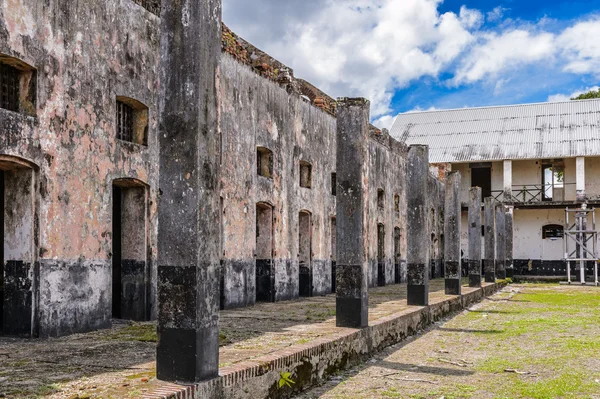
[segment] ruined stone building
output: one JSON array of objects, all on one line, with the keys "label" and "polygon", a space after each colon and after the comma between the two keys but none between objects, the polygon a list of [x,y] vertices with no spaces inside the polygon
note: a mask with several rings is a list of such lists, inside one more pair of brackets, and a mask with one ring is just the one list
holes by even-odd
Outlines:
[{"label": "ruined stone building", "polygon": [[[10,0],[0,5],[0,204],[2,247],[0,290],[1,330],[5,335],[56,336],[108,327],[112,318],[150,320],[157,317],[157,208],[170,206],[161,202],[158,161],[160,152],[158,136],[159,54],[160,16],[157,0],[91,0],[86,2],[59,0]],[[221,308],[248,306],[258,301],[278,301],[330,293],[335,290],[336,241],[336,130],[335,101],[309,83],[294,77],[292,70],[240,38],[223,26],[218,92],[220,135],[220,220],[215,220],[221,227]],[[406,281],[406,211],[405,188],[407,147],[385,132],[372,127],[369,142],[370,186],[378,188],[368,193],[370,213],[369,232],[370,286]],[[431,175],[430,215],[431,245],[434,275],[441,274],[443,185]]]},{"label": "ruined stone building", "polygon": [[[600,204],[600,178],[597,171],[600,167],[600,100],[595,100],[576,101],[436,111],[402,114],[397,118],[391,133],[394,137],[408,144],[426,144],[430,146],[430,161],[440,170],[459,170],[462,175],[463,228],[462,241],[463,252],[467,258],[467,206],[470,186],[481,186],[483,197],[492,197],[514,208],[514,246],[513,273],[517,275],[567,275],[564,251],[565,208],[577,208],[583,201],[592,207]],[[592,265],[588,264],[587,274],[592,274]]]}]

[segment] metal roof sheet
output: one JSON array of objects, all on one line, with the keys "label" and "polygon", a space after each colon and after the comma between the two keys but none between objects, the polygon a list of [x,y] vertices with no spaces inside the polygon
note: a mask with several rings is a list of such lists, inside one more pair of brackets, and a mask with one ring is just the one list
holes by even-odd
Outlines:
[{"label": "metal roof sheet", "polygon": [[390,133],[394,138],[407,144],[429,144],[430,163],[451,162],[472,162],[514,159],[560,158],[582,156],[600,156],[600,99],[550,103],[542,103],[502,106],[404,113],[398,115]]}]

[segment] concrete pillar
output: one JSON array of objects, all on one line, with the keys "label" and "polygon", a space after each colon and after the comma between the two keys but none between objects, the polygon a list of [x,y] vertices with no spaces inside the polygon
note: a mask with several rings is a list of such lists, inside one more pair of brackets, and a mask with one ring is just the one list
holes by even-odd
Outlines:
[{"label": "concrete pillar", "polygon": [[336,268],[336,326],[341,327],[360,328],[368,326],[368,250],[369,245],[367,228],[369,221],[368,197],[369,193],[368,180],[368,152],[370,103],[364,98],[339,98],[337,104],[337,145],[336,178],[337,183],[336,196],[337,259]]},{"label": "concrete pillar", "polygon": [[506,207],[505,216],[506,216],[505,221],[505,256],[506,258],[505,269],[511,271],[511,274],[514,270],[513,259],[513,238],[514,212],[514,208],[511,206]]},{"label": "concrete pillar", "polygon": [[512,201],[512,160],[503,160],[503,181],[504,201]]},{"label": "concrete pillar", "polygon": [[586,186],[585,181],[585,157],[576,157],[576,197],[577,201],[585,201],[586,197],[585,186]]},{"label": "concrete pillar", "polygon": [[461,281],[462,273],[460,240],[461,230],[461,205],[460,196],[461,176],[459,171],[453,171],[448,174],[446,183],[445,196],[444,221],[444,242],[445,294],[450,295],[461,295]]},{"label": "concrete pillar", "polygon": [[481,250],[481,225],[481,201],[482,191],[480,187],[472,187],[469,191],[468,224],[468,249],[469,263],[468,267],[469,275],[469,287],[481,287],[481,261],[482,257]]},{"label": "concrete pillar", "polygon": [[506,279],[506,269],[505,265],[506,259],[506,239],[505,228],[506,214],[504,205],[501,203],[496,203],[495,214],[496,212],[496,235],[495,239],[496,243],[496,278],[501,279]]},{"label": "concrete pillar", "polygon": [[495,206],[495,200],[491,197],[484,198],[484,254],[483,265],[486,282],[495,282],[495,261],[496,257],[495,252],[496,248],[495,241],[496,229]]},{"label": "concrete pillar", "polygon": [[427,230],[428,223],[427,200],[428,196],[427,187],[429,172],[429,164],[428,147],[423,145],[414,145],[409,147],[407,169],[407,184],[406,188],[407,204],[407,295],[408,305],[415,305],[424,306],[428,305],[429,261],[429,249],[430,241]]},{"label": "concrete pillar", "polygon": [[218,376],[219,326],[219,223],[218,158],[218,114],[217,87],[218,65],[221,52],[221,0],[180,0],[163,2],[161,18],[159,130],[160,157],[159,161],[161,202],[158,225],[158,322],[157,377],[162,380],[190,383],[211,379]]}]

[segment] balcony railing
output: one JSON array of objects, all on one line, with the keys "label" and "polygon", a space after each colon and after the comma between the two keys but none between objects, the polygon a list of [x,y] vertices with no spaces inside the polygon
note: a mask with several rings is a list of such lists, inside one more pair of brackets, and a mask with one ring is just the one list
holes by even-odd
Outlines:
[{"label": "balcony railing", "polygon": [[496,199],[496,200],[505,202],[522,203],[557,202],[561,202],[566,200],[566,190],[569,186],[574,187],[576,183],[562,183],[560,186],[556,185],[544,185],[540,184],[526,185],[512,185],[512,196],[510,200],[505,199],[503,190],[492,190],[490,195]]}]

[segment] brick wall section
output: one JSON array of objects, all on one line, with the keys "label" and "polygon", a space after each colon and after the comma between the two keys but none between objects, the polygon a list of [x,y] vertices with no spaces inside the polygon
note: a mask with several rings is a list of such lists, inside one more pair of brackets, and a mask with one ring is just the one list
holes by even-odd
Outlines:
[{"label": "brick wall section", "polygon": [[[340,329],[336,335],[318,339],[304,345],[299,345],[267,355],[220,369],[220,376],[215,380],[188,387],[166,383],[154,392],[144,397],[148,399],[198,399],[202,398],[235,399],[288,398],[326,379],[336,371],[350,367],[379,351],[403,340],[444,317],[461,310],[502,288],[506,284],[486,284],[482,287],[452,298],[423,307],[413,307],[373,322],[369,327],[361,330],[351,329]],[[293,390],[289,388],[277,389],[280,372],[291,372],[294,381]]]}]

